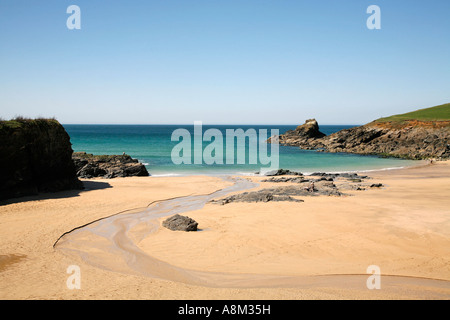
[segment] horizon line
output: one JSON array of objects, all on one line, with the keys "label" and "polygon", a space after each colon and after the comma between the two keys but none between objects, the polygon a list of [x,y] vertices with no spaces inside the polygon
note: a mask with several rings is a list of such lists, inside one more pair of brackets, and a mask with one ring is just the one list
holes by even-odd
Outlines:
[{"label": "horizon line", "polygon": [[[147,125],[174,126],[178,125],[183,126],[191,126],[195,123],[160,123],[162,124],[154,123],[149,123],[145,124],[139,123],[60,123],[63,125],[119,125],[117,126],[124,125],[128,125],[145,126]],[[278,124],[262,123],[258,124],[252,123],[247,124],[243,123],[238,124],[226,123],[221,124],[215,123],[202,123],[202,125],[213,126],[213,125],[220,126],[228,125],[239,126],[239,125],[248,126],[254,125],[255,126],[261,125],[268,126],[268,125],[272,126],[298,126],[302,124]],[[318,126],[323,125],[346,126],[359,126],[363,124],[337,124],[323,123]]]}]

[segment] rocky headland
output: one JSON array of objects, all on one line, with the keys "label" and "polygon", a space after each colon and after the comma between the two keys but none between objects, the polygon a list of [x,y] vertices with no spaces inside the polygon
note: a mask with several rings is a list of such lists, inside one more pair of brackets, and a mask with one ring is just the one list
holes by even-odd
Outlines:
[{"label": "rocky headland", "polygon": [[307,150],[314,150],[333,153],[340,152],[368,155],[377,155],[387,157],[396,157],[408,159],[450,158],[450,121],[425,121],[415,120],[393,121],[374,121],[365,125],[343,130],[327,136],[320,131],[316,119],[309,119],[302,125],[279,136],[279,145],[295,146]]}]

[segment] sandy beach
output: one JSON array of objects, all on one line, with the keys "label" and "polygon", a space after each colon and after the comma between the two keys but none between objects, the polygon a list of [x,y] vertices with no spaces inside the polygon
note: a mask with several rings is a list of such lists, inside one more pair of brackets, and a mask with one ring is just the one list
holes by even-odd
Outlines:
[{"label": "sandy beach", "polygon": [[[119,271],[94,264],[64,249],[68,241],[63,236],[54,248],[55,242],[65,233],[96,220],[115,215],[133,214],[145,210],[153,202],[179,197],[209,194],[234,184],[219,177],[194,176],[184,177],[139,177],[104,180],[84,180],[86,190],[71,191],[10,200],[2,203],[0,209],[0,299],[450,299],[450,161],[403,169],[365,173],[371,178],[366,183],[383,183],[383,188],[368,188],[364,191],[346,190],[344,196],[302,197],[303,202],[232,203],[224,205],[208,203],[200,209],[184,213],[198,222],[200,230],[196,232],[174,232],[162,227],[163,216],[157,219],[158,224],[151,233],[141,232],[139,223],[126,233],[139,252],[157,262],[160,272],[158,277],[128,271],[126,263],[111,255],[98,258],[104,266],[125,265]],[[69,265],[78,265],[81,271],[81,290],[69,290],[66,284]],[[366,285],[369,265],[379,266],[381,273],[381,289],[369,290]],[[255,190],[276,185],[269,182],[261,182],[263,176],[245,177],[258,185]],[[89,240],[81,244],[95,257],[96,249],[89,249]],[[149,267],[143,263],[140,268]]]}]

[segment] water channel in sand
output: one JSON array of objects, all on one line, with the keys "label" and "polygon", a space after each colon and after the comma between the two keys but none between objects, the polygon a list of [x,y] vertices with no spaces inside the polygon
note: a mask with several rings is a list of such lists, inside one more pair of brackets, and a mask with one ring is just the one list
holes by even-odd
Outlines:
[{"label": "water channel in sand", "polygon": [[[215,287],[243,288],[272,287],[293,287],[300,288],[323,287],[331,287],[366,290],[366,281],[369,275],[338,275],[294,276],[272,275],[262,274],[220,273],[185,269],[165,262],[150,256],[140,249],[137,244],[144,238],[149,236],[160,227],[159,218],[201,209],[210,200],[220,198],[230,193],[250,189],[258,185],[243,178],[226,177],[226,180],[235,182],[232,186],[217,191],[210,194],[186,196],[154,202],[146,208],[134,209],[101,219],[68,232],[61,236],[54,245],[55,249],[70,257],[79,257],[85,262],[96,267],[115,272],[138,275],[202,286]],[[405,292],[405,285],[412,294],[424,295],[424,289],[431,298],[447,298],[450,293],[450,282],[442,280],[383,275],[383,289],[392,292]],[[429,291],[430,288],[438,289]]]}]

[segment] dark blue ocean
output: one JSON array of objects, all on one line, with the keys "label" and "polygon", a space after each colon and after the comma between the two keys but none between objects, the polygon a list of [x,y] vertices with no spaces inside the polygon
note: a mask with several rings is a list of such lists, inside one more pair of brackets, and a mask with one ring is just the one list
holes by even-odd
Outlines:
[{"label": "dark blue ocean", "polygon": [[[70,137],[73,151],[83,151],[94,154],[120,154],[125,153],[145,164],[151,175],[179,175],[202,174],[252,174],[267,166],[260,164],[248,164],[248,140],[246,144],[247,157],[245,164],[237,164],[237,160],[232,164],[216,164],[210,165],[204,164],[174,164],[171,156],[172,150],[180,141],[171,141],[171,137],[174,130],[181,128],[188,130],[192,135],[192,142],[194,138],[194,125],[80,125],[66,124],[64,126]],[[381,158],[374,156],[361,156],[357,155],[328,153],[301,150],[296,147],[279,146],[279,167],[306,173],[321,171],[331,172],[358,171],[404,167],[412,165],[417,162],[406,160]],[[219,129],[225,135],[225,129],[241,129],[245,131],[252,128],[259,132],[258,129],[267,129],[270,136],[270,129],[278,129],[280,134],[297,127],[293,125],[203,125],[203,133],[210,128]],[[330,125],[321,125],[320,130],[327,135],[354,126]],[[203,142],[204,149],[211,142]],[[196,150],[192,148],[192,158]],[[270,157],[270,143],[268,147]],[[225,153],[225,140],[224,142],[224,155]],[[239,152],[234,152],[236,157]]]}]

